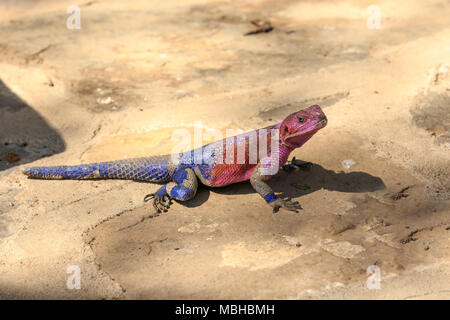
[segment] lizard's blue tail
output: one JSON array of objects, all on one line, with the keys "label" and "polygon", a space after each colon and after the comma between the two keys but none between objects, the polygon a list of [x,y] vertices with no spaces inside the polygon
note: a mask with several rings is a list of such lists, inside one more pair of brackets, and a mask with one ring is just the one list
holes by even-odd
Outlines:
[{"label": "lizard's blue tail", "polygon": [[170,180],[171,174],[168,161],[159,157],[151,157],[147,158],[138,158],[134,159],[113,161],[71,166],[34,167],[27,168],[22,172],[30,178],[47,179],[126,179],[146,181],[157,182],[162,182]]}]

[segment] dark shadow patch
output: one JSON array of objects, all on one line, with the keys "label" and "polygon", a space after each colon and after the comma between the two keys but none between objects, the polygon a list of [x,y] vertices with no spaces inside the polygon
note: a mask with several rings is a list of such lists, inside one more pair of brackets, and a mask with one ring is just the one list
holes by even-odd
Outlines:
[{"label": "dark shadow patch", "polygon": [[179,201],[178,203],[179,203],[184,206],[191,208],[198,207],[200,206],[208,200],[210,196],[210,190],[206,188],[207,187],[203,185],[199,185],[198,190],[196,195],[193,199],[183,202]]},{"label": "dark shadow patch", "polygon": [[37,160],[44,157],[59,153],[65,150],[65,143],[59,134],[35,111],[30,106],[14,93],[0,79],[0,171],[19,165]]},{"label": "dark shadow patch", "polygon": [[418,97],[415,107],[411,111],[414,123],[419,127],[428,131],[431,135],[436,137],[436,143],[443,143],[450,142],[450,114],[449,110],[450,102],[450,95],[447,93],[438,93],[434,92],[427,95]]},{"label": "dark shadow patch", "polygon": [[[371,192],[383,189],[387,189],[382,179],[365,172],[351,172],[347,173],[342,171],[336,172],[332,170],[328,170],[317,164],[312,164],[310,170],[297,170],[289,172],[282,171],[268,182],[276,192],[282,192],[285,196],[298,197],[323,189],[334,191],[353,193],[358,193]],[[256,192],[246,180],[245,182],[216,189],[211,189],[220,194],[248,194]]]},{"label": "dark shadow patch", "polygon": [[11,112],[17,112],[24,108],[26,108],[29,106],[24,102],[19,98],[19,97],[9,90],[9,89],[0,79],[0,110],[5,110],[5,109]]}]

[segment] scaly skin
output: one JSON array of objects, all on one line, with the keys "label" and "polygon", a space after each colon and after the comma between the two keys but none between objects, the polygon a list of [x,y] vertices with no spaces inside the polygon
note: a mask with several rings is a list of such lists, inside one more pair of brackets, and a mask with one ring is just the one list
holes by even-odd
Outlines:
[{"label": "scaly skin", "polygon": [[159,183],[166,183],[156,192],[145,197],[145,201],[153,200],[153,204],[157,211],[167,211],[171,203],[171,199],[182,201],[190,200],[195,196],[199,181],[207,186],[220,187],[239,182],[249,180],[254,189],[273,207],[275,213],[280,207],[297,212],[301,207],[298,202],[287,199],[278,198],[266,182],[271,177],[286,163],[289,155],[293,150],[300,147],[319,130],[327,125],[326,116],[317,104],[308,108],[289,115],[279,124],[256,130],[236,136],[211,143],[200,148],[179,154],[158,156],[71,166],[33,167],[24,170],[24,174],[32,178],[49,179],[127,179]]}]

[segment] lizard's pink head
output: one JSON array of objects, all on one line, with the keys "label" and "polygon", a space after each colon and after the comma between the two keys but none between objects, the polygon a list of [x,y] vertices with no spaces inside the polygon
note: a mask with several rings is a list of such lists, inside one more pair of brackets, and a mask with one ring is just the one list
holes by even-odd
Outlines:
[{"label": "lizard's pink head", "polygon": [[308,140],[319,130],[325,127],[327,123],[327,119],[319,105],[314,105],[302,110],[301,110],[286,117],[280,124],[279,130],[280,130],[280,141],[288,146],[288,147],[297,148],[303,145]]}]

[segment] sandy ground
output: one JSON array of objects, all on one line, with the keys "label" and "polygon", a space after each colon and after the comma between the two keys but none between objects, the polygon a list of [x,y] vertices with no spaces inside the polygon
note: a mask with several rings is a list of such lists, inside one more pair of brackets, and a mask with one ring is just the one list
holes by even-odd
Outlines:
[{"label": "sandy ground", "polygon": [[[67,29],[67,9],[74,1],[5,1],[0,4],[0,298],[125,299],[163,299],[168,298],[319,299],[342,298],[407,299],[450,298],[450,211],[449,201],[450,127],[450,5],[448,1],[295,1],[291,0],[239,1],[89,1],[76,3],[81,9],[81,29]],[[221,189],[201,188],[195,200],[174,204],[169,212],[155,217],[152,207],[143,203],[143,196],[158,189],[158,185],[125,181],[47,181],[27,179],[20,171],[30,165],[75,164],[170,152],[176,142],[170,137],[178,128],[192,131],[194,127],[250,130],[277,122],[287,114],[318,102],[330,120],[328,126],[294,154],[297,158],[314,163],[310,169],[282,172],[270,183],[274,189],[300,201],[304,209],[300,214],[282,211],[275,215],[246,182]],[[381,29],[368,29],[368,5],[377,4],[381,11]],[[67,287],[69,265],[81,269],[81,288],[72,290]],[[270,32],[243,36],[256,28],[251,20],[270,21],[274,29]],[[367,287],[369,265],[380,271],[381,288]],[[344,169],[342,160],[353,160],[354,165]]]}]

